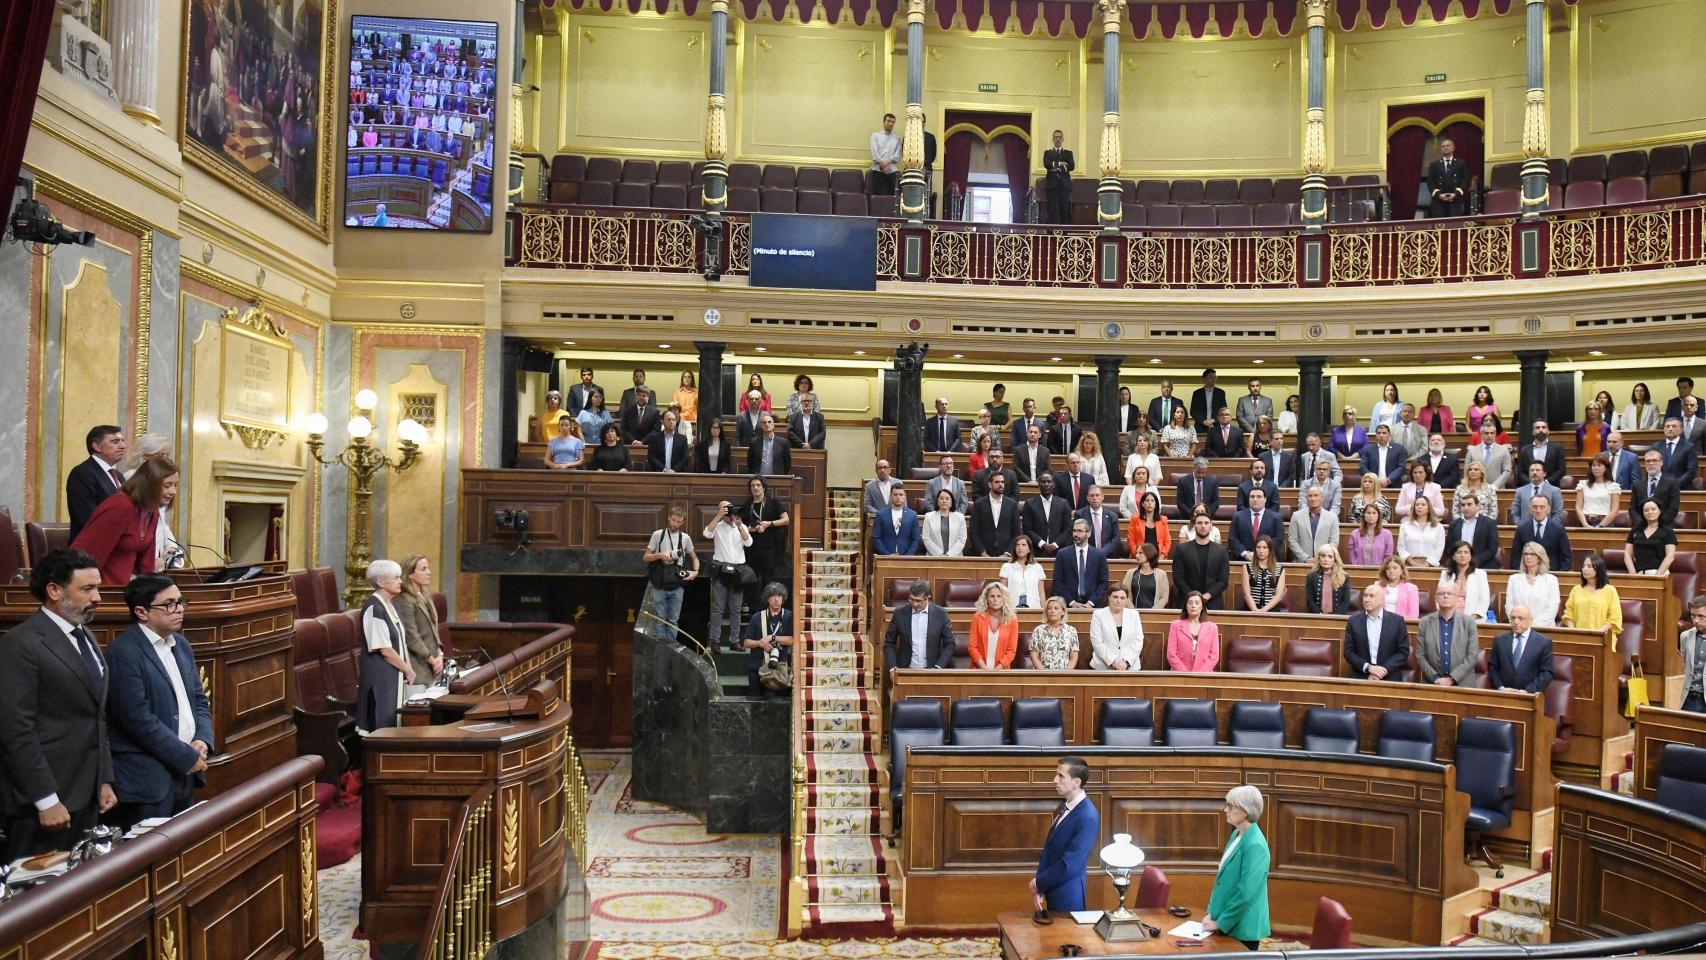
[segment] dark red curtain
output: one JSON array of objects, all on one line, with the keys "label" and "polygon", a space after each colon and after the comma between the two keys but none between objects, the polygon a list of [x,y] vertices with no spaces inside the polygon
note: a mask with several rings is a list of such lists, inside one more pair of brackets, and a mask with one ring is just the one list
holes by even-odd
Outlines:
[{"label": "dark red curtain", "polygon": [[1028,183],[1030,170],[1029,151],[1029,144],[1014,134],[1007,133],[997,138],[995,142],[1004,148],[1010,189],[1013,197],[1012,206],[1013,223],[1024,222],[1025,208],[1025,197],[1029,187]]},{"label": "dark red curtain", "polygon": [[1480,97],[1430,103],[1389,106],[1387,117],[1387,159],[1386,178],[1391,190],[1394,220],[1411,220],[1416,212],[1420,186],[1425,176],[1426,166],[1437,153],[1437,139],[1452,139],[1458,156],[1475,177],[1482,172],[1484,102]]},{"label": "dark red curtain", "polygon": [[943,152],[943,173],[944,179],[942,189],[945,198],[950,189],[950,185],[956,185],[962,197],[966,194],[968,183],[971,151],[982,143],[975,134],[968,131],[960,131],[948,137]]},{"label": "dark red curtain", "polygon": [[0,184],[4,185],[3,195],[9,199],[20,168],[29,132],[51,24],[58,14],[57,5],[49,0],[18,0],[4,5],[0,13],[0,80],[5,80],[0,85]]}]

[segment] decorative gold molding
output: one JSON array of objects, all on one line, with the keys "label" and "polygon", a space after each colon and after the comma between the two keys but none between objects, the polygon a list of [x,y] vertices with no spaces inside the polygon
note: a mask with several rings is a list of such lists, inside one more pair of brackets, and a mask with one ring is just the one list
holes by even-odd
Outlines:
[{"label": "decorative gold molding", "polygon": [[1120,130],[1120,113],[1116,111],[1104,113],[1100,150],[1100,175],[1104,178],[1118,178],[1122,164]]},{"label": "decorative gold molding", "polygon": [[135,393],[134,428],[133,436],[140,437],[147,431],[150,387],[150,367],[152,314],[151,309],[154,274],[152,229],[143,229],[139,236],[138,277],[135,368],[134,375]]},{"label": "decorative gold molding", "polygon": [[[32,166],[35,173],[35,189],[42,197],[66,203],[81,211],[111,224],[140,238],[153,230],[162,229],[137,216],[46,172]],[[170,231],[161,230],[171,236],[178,236]]]},{"label": "decorative gold molding", "polygon": [[726,101],[725,94],[713,93],[708,95],[705,134],[705,159],[710,160],[725,160],[727,151]]},{"label": "decorative gold molding", "polygon": [[520,816],[518,791],[506,791],[506,800],[503,818],[503,832],[501,854],[501,865],[505,880],[506,888],[519,884]]},{"label": "decorative gold molding", "polygon": [[158,955],[161,960],[178,960],[179,955],[177,929],[175,923],[176,911],[162,915],[160,923],[159,944]]},{"label": "decorative gold molding", "polygon": [[[300,898],[300,909],[304,931],[317,931],[316,914],[317,910],[315,830],[315,821],[309,820],[301,824],[299,840]],[[310,938],[305,933],[305,941]]]},{"label": "decorative gold molding", "polygon": [[329,316],[311,310],[300,304],[287,302],[263,290],[215,271],[192,258],[180,260],[180,278],[197,282],[271,311],[291,317],[317,329],[322,329],[329,320]]},{"label": "decorative gold molding", "polygon": [[284,441],[286,435],[282,432],[257,428],[222,421],[221,426],[227,436],[234,436],[240,440],[246,448],[259,451]]},{"label": "decorative gold molding", "polygon": [[211,711],[214,700],[208,667],[206,663],[197,664],[197,675],[205,697]]},{"label": "decorative gold molding", "polygon": [[1547,97],[1545,88],[1533,88],[1526,91],[1522,145],[1525,159],[1546,159],[1550,149],[1549,129],[1547,115]]}]

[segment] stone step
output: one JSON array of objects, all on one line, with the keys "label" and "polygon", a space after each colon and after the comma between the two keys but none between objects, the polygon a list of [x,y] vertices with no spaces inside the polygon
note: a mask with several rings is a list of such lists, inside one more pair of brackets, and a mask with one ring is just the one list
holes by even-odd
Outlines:
[{"label": "stone step", "polygon": [[1471,933],[1476,936],[1507,944],[1533,945],[1546,943],[1548,938],[1548,922],[1540,918],[1499,910],[1488,910],[1471,917]]}]

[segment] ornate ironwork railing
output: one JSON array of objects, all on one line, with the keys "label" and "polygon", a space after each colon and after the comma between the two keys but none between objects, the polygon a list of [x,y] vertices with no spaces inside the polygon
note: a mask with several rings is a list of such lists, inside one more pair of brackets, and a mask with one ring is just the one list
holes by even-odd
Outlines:
[{"label": "ornate ironwork railing", "polygon": [[[879,219],[876,273],[880,281],[1076,288],[1190,288],[1235,289],[1389,285],[1529,279],[1692,266],[1706,262],[1706,196],[1622,206],[1549,212],[1536,222],[1510,217],[1332,224],[1324,233],[1306,234],[1298,227],[1202,229],[1133,229],[1107,236],[1089,228],[1024,225],[998,227],[941,221],[910,228],[898,219]],[[519,205],[509,211],[509,266],[642,272],[697,273],[702,239],[684,211],[614,211],[565,206]],[[742,214],[725,219],[720,260],[725,276],[750,272],[750,220]]]},{"label": "ornate ironwork railing", "polygon": [[481,788],[464,806],[452,840],[446,869],[440,882],[434,907],[417,953],[425,960],[478,960],[486,955],[493,943],[492,911],[495,900],[495,880],[497,844],[492,816],[494,791],[489,786]]}]

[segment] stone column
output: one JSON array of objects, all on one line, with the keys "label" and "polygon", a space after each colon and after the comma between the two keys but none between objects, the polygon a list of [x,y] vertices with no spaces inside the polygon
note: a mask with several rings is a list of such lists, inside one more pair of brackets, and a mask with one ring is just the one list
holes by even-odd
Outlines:
[{"label": "stone column", "polygon": [[[524,62],[526,48],[524,31],[520,26],[525,23],[525,2],[517,0],[513,5],[516,24],[511,54],[512,58],[510,97],[510,131],[507,161],[507,178],[506,195],[508,204],[519,204],[523,199],[527,159],[523,152],[525,141]],[[495,170],[495,145],[492,161]]]},{"label": "stone column", "polygon": [[1098,220],[1104,233],[1117,234],[1121,226],[1123,197],[1120,176],[1122,163],[1120,140],[1120,69],[1119,38],[1123,18],[1124,0],[1100,0],[1103,21],[1104,109],[1100,153],[1098,197]]},{"label": "stone column", "polygon": [[[726,343],[711,341],[693,341],[699,353],[697,420],[694,439],[698,450],[702,451],[706,440],[709,436],[709,425],[723,416],[722,406],[723,366]],[[730,436],[730,449],[734,446]]]},{"label": "stone column", "polygon": [[1546,0],[1526,0],[1526,19],[1527,90],[1524,119],[1521,215],[1524,220],[1538,219],[1547,206],[1549,193],[1549,169],[1546,162],[1549,151],[1549,132],[1545,83],[1545,43],[1549,22]]},{"label": "stone column", "polygon": [[711,14],[709,88],[704,137],[706,163],[702,173],[703,204],[706,216],[714,220],[722,219],[726,206],[727,174],[726,153],[727,147],[725,86],[727,33],[729,0],[711,0]]},{"label": "stone column", "polygon": [[515,468],[518,461],[519,421],[519,404],[522,358],[527,349],[527,342],[519,338],[505,337],[502,346],[502,366],[500,396],[500,414],[501,464],[503,468]]},{"label": "stone column", "polygon": [[924,140],[922,94],[924,0],[907,0],[907,99],[899,181],[901,192],[901,212],[910,225],[921,226],[928,208],[928,185],[924,172]]},{"label": "stone column", "polygon": [[[1516,351],[1515,355],[1521,365],[1519,409],[1520,422],[1510,422],[1505,425],[1513,438],[1528,437],[1528,426],[1535,421],[1547,419],[1546,363],[1550,354],[1549,350]],[[1522,445],[1519,439],[1517,445]]]},{"label": "stone column", "polygon": [[898,374],[896,401],[897,446],[895,460],[892,465],[896,476],[905,479],[912,468],[922,465],[923,444],[922,435],[924,419],[921,398],[922,367],[929,348],[928,344],[913,342],[896,348],[893,370]]},{"label": "stone column", "polygon": [[157,110],[159,23],[160,19],[159,0],[115,0],[112,6],[115,71],[115,91],[125,112],[151,125],[160,126]]},{"label": "stone column", "polygon": [[1327,16],[1327,0],[1307,0],[1307,97],[1305,137],[1303,151],[1304,173],[1301,219],[1306,232],[1320,232],[1327,223],[1326,185],[1324,175],[1326,159],[1326,113],[1324,103],[1325,77],[1325,35]]},{"label": "stone column", "polygon": [[1121,458],[1121,445],[1122,437],[1119,430],[1118,403],[1119,379],[1124,356],[1095,356],[1094,360],[1097,368],[1097,409],[1094,421],[1104,458],[1109,464],[1110,481],[1123,470],[1123,460],[1116,464]]},{"label": "stone column", "polygon": [[1323,447],[1328,446],[1326,409],[1321,396],[1323,371],[1327,358],[1323,356],[1298,356],[1297,360],[1299,371],[1299,387],[1300,409],[1296,436],[1292,445],[1294,450],[1303,450],[1302,439],[1312,432],[1323,435]]}]

